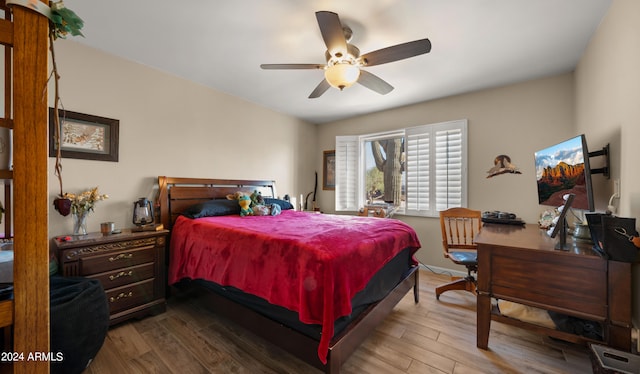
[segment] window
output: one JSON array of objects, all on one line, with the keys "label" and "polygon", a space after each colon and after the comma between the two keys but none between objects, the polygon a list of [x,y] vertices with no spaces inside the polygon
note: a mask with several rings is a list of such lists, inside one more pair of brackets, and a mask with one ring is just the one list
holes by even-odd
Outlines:
[{"label": "window", "polygon": [[399,214],[422,216],[437,216],[439,211],[452,207],[467,206],[467,170],[467,120],[458,120],[449,122],[414,127],[386,133],[369,134],[358,136],[336,136],[336,211],[355,211],[366,205],[379,204],[393,204]]}]

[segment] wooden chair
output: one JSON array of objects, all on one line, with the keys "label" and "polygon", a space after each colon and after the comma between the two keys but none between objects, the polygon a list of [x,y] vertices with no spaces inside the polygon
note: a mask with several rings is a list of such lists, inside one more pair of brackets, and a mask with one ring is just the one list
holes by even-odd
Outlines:
[{"label": "wooden chair", "polygon": [[473,240],[482,227],[481,216],[481,212],[465,208],[452,208],[440,212],[440,219],[442,234],[442,242],[444,253],[444,257],[449,259],[459,265],[463,265],[467,268],[468,276],[463,278],[456,278],[451,282],[437,287],[435,292],[437,300],[443,292],[451,290],[464,290],[476,293],[477,282],[475,278],[472,274],[477,272],[478,265],[477,258],[477,246]]}]

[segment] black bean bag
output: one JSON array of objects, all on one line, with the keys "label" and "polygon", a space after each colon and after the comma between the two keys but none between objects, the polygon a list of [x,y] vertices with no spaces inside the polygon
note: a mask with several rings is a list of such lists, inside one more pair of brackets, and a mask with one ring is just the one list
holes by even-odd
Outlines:
[{"label": "black bean bag", "polygon": [[[109,325],[109,310],[104,289],[98,280],[79,277],[72,277],[50,276],[50,350],[54,359],[50,363],[50,373],[63,373],[68,374],[81,373],[89,364],[103,345]],[[56,356],[61,360],[55,360]]]}]

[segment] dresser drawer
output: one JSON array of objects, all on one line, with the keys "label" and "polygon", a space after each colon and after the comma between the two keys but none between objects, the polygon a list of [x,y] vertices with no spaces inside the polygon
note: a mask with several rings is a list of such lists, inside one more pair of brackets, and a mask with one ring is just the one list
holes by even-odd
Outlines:
[{"label": "dresser drawer", "polygon": [[112,271],[91,275],[87,278],[99,279],[105,290],[131,283],[140,281],[154,277],[154,263],[149,263],[145,264],[124,268],[117,269]]},{"label": "dresser drawer", "polygon": [[151,279],[108,290],[106,292],[107,300],[109,305],[110,313],[111,314],[137,306],[154,300],[154,278]]},{"label": "dresser drawer", "polygon": [[152,246],[144,247],[98,255],[80,259],[80,263],[81,275],[85,276],[115,270],[126,267],[129,267],[155,261],[156,249]]}]

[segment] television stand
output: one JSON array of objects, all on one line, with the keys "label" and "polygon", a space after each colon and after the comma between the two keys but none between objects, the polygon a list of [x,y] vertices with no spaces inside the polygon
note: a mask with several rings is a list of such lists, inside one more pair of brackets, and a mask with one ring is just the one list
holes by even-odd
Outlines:
[{"label": "television stand", "polygon": [[[491,321],[498,321],[574,343],[586,344],[590,343],[603,344],[628,352],[631,348],[631,263],[604,260],[594,251],[589,243],[574,241],[566,252],[555,250],[555,240],[547,236],[545,232],[533,225],[525,227],[486,224],[475,239],[478,246],[477,347],[487,350]],[[603,342],[589,338],[531,324],[501,315],[491,309],[491,298],[507,300],[600,323],[603,331]]]}]

